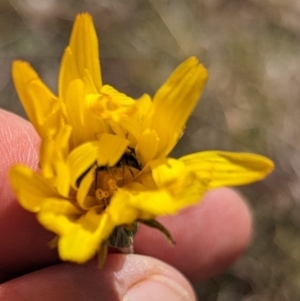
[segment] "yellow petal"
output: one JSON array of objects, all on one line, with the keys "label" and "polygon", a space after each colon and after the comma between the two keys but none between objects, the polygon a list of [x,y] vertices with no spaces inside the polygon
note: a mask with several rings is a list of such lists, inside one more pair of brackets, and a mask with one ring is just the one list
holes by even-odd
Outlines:
[{"label": "yellow petal", "polygon": [[62,125],[57,134],[55,138],[55,146],[56,152],[57,152],[65,159],[67,156],[69,152],[69,140],[72,132],[72,128],[71,126],[66,124],[67,125]]},{"label": "yellow petal", "polygon": [[85,111],[84,102],[84,93],[83,82],[79,79],[72,81],[69,85],[65,94],[65,102],[66,112],[68,123],[72,126],[73,130],[72,137],[72,143],[73,147],[83,142],[85,137],[84,132],[84,115]]},{"label": "yellow petal", "polygon": [[70,188],[70,177],[68,165],[67,165],[66,161],[57,159],[54,164],[56,172],[56,177],[55,186],[60,195],[65,196],[63,197],[68,197]]},{"label": "yellow petal", "polygon": [[131,197],[131,205],[139,212],[138,218],[142,219],[146,219],[148,220],[161,215],[166,215],[173,214],[177,213],[178,209],[175,205],[173,196],[165,189],[159,189],[161,190],[149,191],[130,191]]},{"label": "yellow petal", "polygon": [[73,128],[72,134],[71,147],[73,148],[87,141],[96,139],[100,134],[108,131],[108,127],[105,124],[102,119],[96,118],[90,111],[86,103],[84,88],[84,83],[78,79],[71,82],[68,88],[66,93],[65,100],[66,114],[68,122]]},{"label": "yellow petal", "polygon": [[41,125],[39,129],[39,133],[41,133],[40,135],[43,139],[48,136],[55,136],[60,129],[63,124],[65,124],[65,116],[63,112],[62,104],[60,102],[56,102],[58,103],[53,104],[51,110]]},{"label": "yellow petal", "polygon": [[66,162],[69,149],[69,141],[72,129],[69,125],[63,125],[55,137],[49,136],[45,137],[42,141],[40,155],[40,166],[42,171],[42,175],[47,179],[54,178],[53,184],[56,188],[59,193],[65,197],[69,196],[68,195],[70,186],[69,173],[68,167]]},{"label": "yellow petal", "polygon": [[159,144],[159,139],[155,131],[146,130],[140,137],[137,144],[136,150],[137,156],[139,160],[143,167],[144,166],[154,158],[157,152],[157,148]]},{"label": "yellow petal", "polygon": [[74,59],[79,76],[82,80],[86,75],[86,71],[88,71],[97,90],[100,91],[102,83],[99,58],[98,41],[92,18],[88,13],[84,13],[77,15],[73,28],[71,35],[69,46]]},{"label": "yellow petal", "polygon": [[[75,262],[78,263],[84,263],[93,257],[99,249],[103,242],[104,242],[108,239],[109,235],[112,231],[112,225],[107,222],[107,215],[99,215],[91,210],[79,220],[76,229],[72,232],[67,235],[60,237],[58,244],[59,255],[62,260]],[[91,224],[96,224],[98,228],[91,227]]]},{"label": "yellow petal", "polygon": [[58,87],[59,93],[59,97],[64,100],[66,96],[67,91],[71,83],[76,80],[81,80],[84,84],[84,93],[99,93],[96,87],[91,74],[87,68],[83,74],[84,75],[80,75],[77,68],[77,62],[75,61],[75,57],[72,52],[71,48],[70,46],[65,49],[62,60],[59,74]]},{"label": "yellow petal", "polygon": [[154,161],[150,163],[150,166],[152,170],[152,175],[157,187],[161,188],[170,185],[180,177],[184,175],[185,171],[185,167],[184,163],[178,160],[170,158],[164,158],[166,159],[161,159]]},{"label": "yellow petal", "polygon": [[114,134],[115,134],[128,140],[129,141],[129,145],[130,147],[135,149],[137,144],[137,141],[139,141],[141,134],[141,129],[142,129],[141,125],[137,120],[129,118],[126,118],[122,119],[118,122],[111,120],[109,122],[110,127]]},{"label": "yellow petal", "polygon": [[74,230],[74,224],[79,218],[83,212],[77,208],[69,201],[65,199],[53,198],[48,198],[41,207],[37,217],[40,223],[47,229],[59,235],[66,235]]},{"label": "yellow petal", "polygon": [[50,215],[47,216],[49,223],[52,222],[59,228],[65,230],[63,234],[59,237],[58,248],[59,255],[62,260],[71,261],[79,263],[83,263],[92,258],[99,249],[100,245],[107,239],[112,230],[112,225],[107,222],[107,215],[103,214],[102,215],[98,214],[93,210],[89,210],[86,214],[81,216],[79,219],[75,220],[66,219],[64,215],[61,216],[61,221],[58,215],[49,216],[53,213],[53,210],[49,211]]},{"label": "yellow petal", "polygon": [[169,209],[169,214],[171,214],[173,210],[176,212],[199,201],[202,196],[208,189],[208,183],[207,179],[198,179],[195,174],[189,171],[189,170],[182,161],[170,158],[160,159],[150,163],[153,179],[159,189],[163,189],[167,191],[170,195],[172,199],[173,204],[171,205],[174,209]]},{"label": "yellow petal", "polygon": [[69,86],[74,80],[79,79],[80,79],[79,72],[78,74],[76,63],[70,47],[67,47],[64,52],[62,59],[59,73],[58,86],[58,94],[61,99],[65,99],[67,90],[68,90]]},{"label": "yellow petal", "polygon": [[148,219],[153,219],[154,215],[150,212],[143,210],[142,212],[138,206],[140,201],[143,202],[148,200],[142,198],[150,196],[151,200],[150,201],[155,199],[155,197],[161,196],[165,197],[166,195],[162,193],[158,195],[154,193],[143,194],[139,191],[133,191],[129,189],[127,190],[123,189],[119,189],[117,193],[113,196],[108,207],[106,208],[106,212],[110,217],[110,219],[115,226],[127,225],[131,225],[134,221],[138,219],[138,218],[147,220]]},{"label": "yellow petal", "polygon": [[81,145],[73,150],[70,154],[68,160],[69,172],[71,176],[71,184],[74,189],[78,189],[76,183],[80,176],[84,174],[94,163],[97,163],[97,166],[106,166],[110,167],[115,165],[125,152],[129,142],[124,138],[109,134],[102,134],[99,141],[88,142]]},{"label": "yellow petal", "polygon": [[71,184],[74,189],[78,189],[76,183],[80,176],[84,174],[92,165],[96,163],[98,151],[100,146],[98,141],[94,141],[92,142],[88,142],[81,145],[73,150],[70,154],[67,161],[69,168],[70,180]]},{"label": "yellow petal", "polygon": [[143,94],[140,98],[136,99],[135,109],[134,114],[135,114],[135,118],[138,118],[142,120],[146,117],[149,112],[150,108],[151,110],[152,102],[151,97],[147,94]]},{"label": "yellow petal", "polygon": [[162,189],[150,190],[138,183],[132,183],[124,188],[118,190],[118,191],[113,197],[106,211],[115,225],[131,225],[136,219],[149,220],[161,215],[170,215],[175,214],[180,210],[196,203],[199,201],[207,189],[207,186],[196,178],[195,176],[190,174],[177,180],[171,185]]},{"label": "yellow petal", "polygon": [[56,97],[47,87],[41,80],[36,73],[28,63],[20,61],[14,61],[12,69],[12,75],[15,86],[19,97],[22,103],[28,117],[33,124],[35,128],[42,137],[43,135],[41,127],[46,121],[58,108],[58,102]]},{"label": "yellow petal", "polygon": [[[139,183],[135,182],[127,185],[116,193],[112,199],[110,204],[107,209],[113,217],[114,223],[118,223],[118,219],[123,223],[130,223],[131,220],[140,219],[149,220],[157,216],[177,213],[180,210],[197,203],[208,189],[208,179],[200,179],[191,171],[186,166],[183,161],[169,158],[155,160],[150,163],[150,167],[152,171],[152,177],[157,187],[151,189],[152,185],[145,186],[140,183],[149,182],[148,174],[142,174],[139,179]],[[145,181],[142,180],[146,177]]]},{"label": "yellow petal", "polygon": [[101,89],[100,94],[88,94],[85,100],[92,114],[98,118],[105,119],[110,119],[116,121],[129,117],[131,113],[134,109],[134,105],[137,103],[133,99],[122,93],[118,91],[112,87],[108,85],[104,85]]},{"label": "yellow petal", "polygon": [[206,179],[202,180],[197,178],[195,174],[190,173],[186,172],[186,174],[184,174],[180,177],[171,185],[168,188],[173,197],[174,203],[174,208],[177,212],[180,210],[197,203],[201,200],[202,197],[208,189],[208,182]]},{"label": "yellow petal", "polygon": [[[150,109],[152,104],[151,99],[148,94],[144,94],[143,96],[136,100],[134,104],[128,112],[128,116],[125,116],[118,121],[118,125],[122,128],[124,133],[128,140],[130,140],[130,146],[135,149],[139,141],[140,148],[146,149],[148,146],[144,147],[143,143],[139,140],[144,139],[141,137],[143,133],[149,133],[150,131],[149,129],[145,129],[143,125],[144,120]],[[116,134],[118,133],[118,129],[115,124],[112,124],[114,130]],[[156,133],[152,131],[155,137],[157,137]],[[146,152],[149,150],[148,148]]]},{"label": "yellow petal", "polygon": [[20,165],[16,165],[11,169],[9,173],[9,177],[12,188],[18,199],[21,205],[27,210],[33,212],[38,212],[43,204],[47,198],[58,197],[58,195],[53,188],[49,185],[47,181],[45,180],[38,174],[26,166]]},{"label": "yellow petal", "polygon": [[86,197],[89,191],[92,184],[94,183],[95,179],[95,172],[97,167],[95,166],[91,168],[91,169],[83,178],[81,182],[76,196],[78,203],[80,207],[86,210],[91,208],[92,207],[97,205],[97,202],[95,198]]},{"label": "yellow petal", "polygon": [[100,137],[102,133],[105,133],[110,132],[108,124],[104,120],[97,118],[91,114],[89,110],[85,109],[84,122],[83,130],[84,134],[81,138],[85,141],[94,140],[96,137],[96,139]]},{"label": "yellow petal", "polygon": [[113,87],[109,85],[103,85],[101,89],[101,95],[105,96],[110,99],[112,105],[116,106],[117,107],[126,107],[130,108],[137,103],[136,102],[136,101],[130,97],[125,94],[121,92],[120,92]]},{"label": "yellow petal", "polygon": [[98,150],[97,159],[97,165],[100,166],[106,166],[110,167],[116,165],[116,164],[125,152],[129,142],[128,140],[118,136],[109,134],[103,134],[100,138],[99,145],[100,145]]},{"label": "yellow petal", "polygon": [[107,215],[103,214],[99,214],[94,210],[90,210],[81,216],[79,211],[69,202],[56,200],[52,200],[44,205],[38,216],[40,223],[47,229],[54,232],[59,235],[58,242],[58,249],[60,258],[63,260],[71,261],[79,263],[83,263],[90,259],[97,251],[102,242],[106,240],[112,230],[113,225],[107,222]]},{"label": "yellow petal", "polygon": [[48,179],[49,179],[55,176],[55,172],[54,167],[52,160],[53,154],[55,151],[55,144],[54,139],[53,137],[48,135],[42,139],[40,149],[40,154],[39,167],[41,168],[41,172],[43,176],[44,177]]},{"label": "yellow petal", "polygon": [[85,89],[85,83],[81,82],[83,81],[78,79],[71,82],[67,90],[65,98],[66,106],[66,113],[68,121],[73,127],[72,143],[72,147],[76,147],[78,145],[87,141],[96,139],[96,138],[101,136],[101,134],[106,132],[110,132],[109,126],[107,122],[101,117],[97,116],[91,107],[91,102],[96,102],[101,98],[100,94],[92,94],[90,93],[86,94]]},{"label": "yellow petal", "polygon": [[209,188],[213,188],[225,186],[234,186],[247,184],[264,179],[273,169],[274,165],[272,161],[263,156],[249,153],[235,153],[220,151],[206,151],[185,156],[180,159],[187,167],[190,171],[195,173],[200,180],[209,180]]},{"label": "yellow petal", "polygon": [[155,131],[160,139],[159,145],[157,152],[156,158],[161,157],[165,157],[174,147],[181,135],[185,124],[201,95],[208,76],[206,69],[201,65],[195,57],[191,57],[181,64],[171,75],[154,96],[153,101],[152,118],[150,115],[147,126]]},{"label": "yellow petal", "polygon": [[123,138],[127,138],[125,137],[128,136],[128,132],[121,127],[120,124],[112,120],[109,120],[108,123],[111,129],[114,134]]}]

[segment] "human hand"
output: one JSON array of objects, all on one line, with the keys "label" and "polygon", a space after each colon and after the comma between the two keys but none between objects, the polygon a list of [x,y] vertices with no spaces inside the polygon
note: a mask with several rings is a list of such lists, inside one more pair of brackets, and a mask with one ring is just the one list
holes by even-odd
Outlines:
[{"label": "human hand", "polygon": [[186,300],[193,301],[195,297],[191,286],[185,277],[192,281],[199,281],[214,276],[226,268],[243,251],[249,239],[251,231],[251,217],[248,208],[240,196],[232,190],[224,188],[209,192],[198,205],[184,210],[176,217],[164,217],[159,219],[171,233],[176,243],[176,247],[171,247],[160,232],[141,226],[135,238],[135,250],[139,255],[108,254],[105,266],[101,269],[97,268],[95,260],[83,265],[61,262],[57,256],[56,251],[49,248],[47,244],[54,236],[39,225],[33,214],[24,210],[18,205],[8,183],[7,172],[12,165],[21,162],[33,168],[37,168],[39,139],[31,124],[16,115],[0,110],[0,140],[1,150],[0,163],[2,167],[0,175],[0,277],[2,284],[0,288],[0,300],[11,301],[28,300],[32,301],[63,300],[104,300],[108,301],[121,300]]}]

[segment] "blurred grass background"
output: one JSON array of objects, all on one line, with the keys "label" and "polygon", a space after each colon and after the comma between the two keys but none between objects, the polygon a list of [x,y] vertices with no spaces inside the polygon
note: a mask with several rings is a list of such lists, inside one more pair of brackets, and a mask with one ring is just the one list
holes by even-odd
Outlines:
[{"label": "blurred grass background", "polygon": [[299,69],[300,49],[300,0],[162,0],[115,0],[44,0],[0,0],[0,107],[24,116],[24,112],[16,95],[11,79],[11,62],[17,58],[27,60],[34,66],[46,83],[56,90],[56,82],[61,56],[67,44],[74,17],[80,11],[92,12],[100,41],[103,81],[136,98],[144,92],[152,94],[178,64],[190,55],[196,55],[210,72],[210,78],[202,99],[189,121],[186,132],[174,154],[178,155],[199,150],[218,149],[237,151],[249,151],[267,155],[276,162],[276,172],[265,181],[241,189],[247,197],[254,213],[255,225],[254,235],[250,246],[243,256],[229,269],[221,275],[204,283],[194,284],[200,300],[236,301],[291,301],[300,300],[300,185],[299,181],[300,165],[300,129],[299,125],[300,103],[300,73]]}]

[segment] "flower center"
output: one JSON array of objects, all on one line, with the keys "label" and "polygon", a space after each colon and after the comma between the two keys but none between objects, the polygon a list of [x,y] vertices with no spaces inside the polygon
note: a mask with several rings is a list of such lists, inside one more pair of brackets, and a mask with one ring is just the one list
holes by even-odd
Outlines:
[{"label": "flower center", "polygon": [[117,192],[119,187],[122,187],[131,182],[134,178],[141,170],[141,166],[136,157],[134,149],[129,148],[127,152],[120,159],[115,166],[111,167],[105,167],[103,166],[97,167],[96,172],[95,178],[94,189],[95,196],[98,202],[103,205],[107,206],[111,197]]}]

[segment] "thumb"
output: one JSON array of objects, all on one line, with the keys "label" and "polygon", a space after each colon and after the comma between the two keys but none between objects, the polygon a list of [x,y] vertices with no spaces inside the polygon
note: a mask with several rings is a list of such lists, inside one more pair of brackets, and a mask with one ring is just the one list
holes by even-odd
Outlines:
[{"label": "thumb", "polygon": [[176,270],[170,266],[156,259],[149,257],[136,255],[110,254],[104,268],[98,269],[94,262],[85,265],[65,264],[61,264],[50,267],[34,272],[4,283],[0,287],[0,299],[8,301],[28,300],[35,301],[46,301],[51,300],[64,301],[73,300],[71,301],[98,300],[115,301],[119,300],[126,301],[142,301],[154,300],[158,301],[162,300],[195,301],[196,299],[192,288],[186,279]]}]

